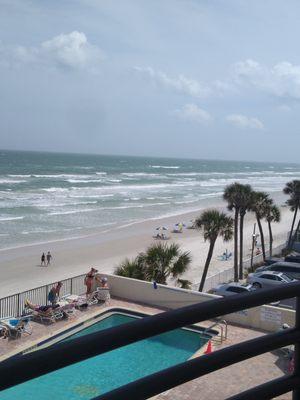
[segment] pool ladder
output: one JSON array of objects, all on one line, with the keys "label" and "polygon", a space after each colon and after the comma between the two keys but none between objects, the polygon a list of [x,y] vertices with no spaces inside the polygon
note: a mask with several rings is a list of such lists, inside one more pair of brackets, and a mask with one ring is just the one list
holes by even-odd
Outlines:
[{"label": "pool ladder", "polygon": [[215,322],[207,328],[204,329],[203,333],[209,333],[210,330],[216,327],[220,330],[218,335],[212,336],[211,340],[219,343],[223,343],[223,341],[227,339],[228,325],[226,320],[219,320]]}]

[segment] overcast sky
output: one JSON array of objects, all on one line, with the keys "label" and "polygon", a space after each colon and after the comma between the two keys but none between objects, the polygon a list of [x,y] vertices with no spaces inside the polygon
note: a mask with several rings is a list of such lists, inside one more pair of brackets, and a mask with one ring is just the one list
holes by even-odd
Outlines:
[{"label": "overcast sky", "polygon": [[299,48],[300,26],[300,0],[50,0],[0,0],[0,148],[15,149],[84,152],[107,154],[142,155],[201,158],[298,162],[300,149],[300,56]]}]

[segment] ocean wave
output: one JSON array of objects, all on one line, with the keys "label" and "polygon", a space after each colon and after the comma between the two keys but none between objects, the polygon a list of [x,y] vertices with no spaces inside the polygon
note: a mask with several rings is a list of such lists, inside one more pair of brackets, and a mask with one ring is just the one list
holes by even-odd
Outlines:
[{"label": "ocean wave", "polygon": [[60,207],[69,206],[86,205],[97,204],[97,201],[83,201],[81,202],[75,202],[63,203],[59,202],[58,204],[53,204],[53,202],[47,202],[43,204],[35,204],[36,207],[43,208]]},{"label": "ocean wave", "polygon": [[76,213],[91,212],[96,210],[94,209],[80,209],[78,210],[61,211],[53,212],[51,212],[46,215],[52,216],[61,215],[78,214]]},{"label": "ocean wave", "polygon": [[169,205],[172,203],[168,202],[156,202],[158,203],[133,204],[124,205],[107,207],[103,207],[98,210],[116,210],[125,209],[144,208],[156,206],[163,205]]},{"label": "ocean wave", "polygon": [[42,191],[50,192],[50,193],[54,192],[52,193],[57,192],[68,192],[68,189],[67,188],[51,187],[49,188],[41,188]]},{"label": "ocean wave", "polygon": [[66,179],[67,182],[72,183],[102,183],[102,181],[98,179]]},{"label": "ocean wave", "polygon": [[86,195],[82,194],[84,195],[70,195],[67,197],[74,198],[107,198],[114,197],[114,194],[102,194],[92,195],[88,194]]},{"label": "ocean wave", "polygon": [[20,220],[24,219],[24,216],[19,216],[21,217],[0,217],[0,222],[7,221]]},{"label": "ocean wave", "polygon": [[27,180],[19,179],[21,180],[11,179],[0,179],[0,184],[14,184],[23,183],[27,182]]},{"label": "ocean wave", "polygon": [[162,175],[155,173],[145,173],[141,172],[133,173],[128,173],[124,172],[126,173],[121,173],[121,175],[129,177],[159,177]]},{"label": "ocean wave", "polygon": [[53,179],[51,178],[57,179],[55,178],[64,179],[68,179],[85,178],[90,177],[93,175],[75,174],[33,174],[32,177],[39,178],[44,178],[49,179],[47,178]]},{"label": "ocean wave", "polygon": [[153,165],[149,165],[149,167],[158,169],[162,168],[160,169],[178,169],[181,167],[179,166],[169,166]]},{"label": "ocean wave", "polygon": [[29,178],[32,176],[29,174],[10,174],[7,176],[14,178]]},{"label": "ocean wave", "polygon": [[101,175],[99,176],[103,175],[107,175],[107,172],[96,172],[96,175]]}]

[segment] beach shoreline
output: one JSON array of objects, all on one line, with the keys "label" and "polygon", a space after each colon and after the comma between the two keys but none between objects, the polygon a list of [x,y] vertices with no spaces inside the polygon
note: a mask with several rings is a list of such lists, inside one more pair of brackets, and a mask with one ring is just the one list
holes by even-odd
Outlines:
[{"label": "beach shoreline", "polygon": [[[203,207],[197,210],[166,217],[149,219],[119,226],[82,237],[61,239],[54,241],[0,250],[0,269],[1,273],[0,296],[2,297],[55,281],[84,273],[92,266],[96,267],[101,273],[112,273],[118,264],[126,258],[132,258],[156,241],[153,237],[156,227],[163,225],[172,228],[176,222],[188,222],[197,216],[205,209],[215,207],[226,211],[226,203],[220,198],[214,198],[203,202]],[[204,241],[200,232],[190,229],[184,229],[183,233],[171,233],[171,237],[168,243],[174,242],[179,244],[183,250],[190,251],[193,259],[190,269],[183,277],[195,283],[199,281],[209,245]],[[209,271],[209,276],[232,266],[232,259],[227,261],[220,261],[218,257],[226,250],[233,252],[233,243],[224,243],[218,239],[216,245],[213,259]],[[293,214],[285,207],[281,207],[282,215],[282,220],[280,224],[274,224],[274,248],[285,241]],[[245,243],[244,255],[246,259],[251,245],[254,219],[253,214],[247,214],[245,221],[244,239]],[[40,257],[42,252],[52,251],[53,259],[52,265],[45,267],[40,267]],[[285,199],[281,193],[275,192],[271,194],[278,205],[282,205]],[[268,237],[266,226],[264,225],[267,243]]]}]

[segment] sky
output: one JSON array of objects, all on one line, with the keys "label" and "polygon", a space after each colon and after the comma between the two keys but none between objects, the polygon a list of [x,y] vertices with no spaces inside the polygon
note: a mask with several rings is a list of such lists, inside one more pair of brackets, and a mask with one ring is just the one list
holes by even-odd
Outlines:
[{"label": "sky", "polygon": [[298,162],[300,145],[300,63],[299,41],[300,33],[300,2],[296,0],[151,0],[0,0],[0,149],[11,149],[54,151],[214,159]]}]

